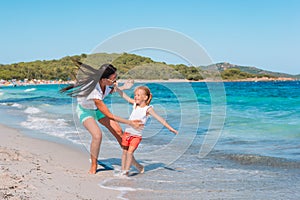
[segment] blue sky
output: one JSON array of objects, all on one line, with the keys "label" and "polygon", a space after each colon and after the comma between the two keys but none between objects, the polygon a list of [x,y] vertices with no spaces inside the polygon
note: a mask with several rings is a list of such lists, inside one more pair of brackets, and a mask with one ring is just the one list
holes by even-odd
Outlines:
[{"label": "blue sky", "polygon": [[[40,0],[9,0],[0,2],[0,23],[1,27],[0,38],[0,63],[5,64],[38,60],[58,59],[65,56],[91,52],[98,44],[116,34],[133,29],[145,27],[158,27],[177,31],[193,39],[204,48],[214,62],[228,62],[241,65],[252,66],[267,70],[296,74],[300,74],[300,0],[253,0],[249,1],[229,0],[212,0],[208,1],[196,0],[179,1],[169,0],[133,0],[129,1],[121,0],[59,0],[44,1]],[[176,62],[171,60],[162,60],[168,63]]]}]

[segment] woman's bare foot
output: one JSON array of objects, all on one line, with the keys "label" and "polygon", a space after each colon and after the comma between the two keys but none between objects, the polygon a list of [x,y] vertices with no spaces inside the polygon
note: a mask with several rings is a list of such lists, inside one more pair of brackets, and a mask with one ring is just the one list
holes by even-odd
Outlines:
[{"label": "woman's bare foot", "polygon": [[88,173],[91,174],[96,174],[97,170],[97,165],[92,165]]}]

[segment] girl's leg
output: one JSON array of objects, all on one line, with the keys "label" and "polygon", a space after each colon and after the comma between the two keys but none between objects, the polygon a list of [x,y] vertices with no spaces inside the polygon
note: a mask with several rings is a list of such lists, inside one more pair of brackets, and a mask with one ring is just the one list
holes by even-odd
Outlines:
[{"label": "girl's leg", "polygon": [[[129,147],[127,151],[125,166],[125,169],[124,170],[128,172],[130,169],[132,162],[133,158],[133,154],[136,149],[136,147],[130,146]],[[126,175],[128,175],[127,173]]]},{"label": "girl's leg", "polygon": [[[122,129],[118,122],[111,120],[108,118],[106,117],[99,120],[99,122],[109,130],[114,136],[117,140],[121,147],[122,140],[122,136],[123,134]],[[136,167],[140,172],[143,172],[143,166],[137,162],[133,155],[132,160],[132,165]]]},{"label": "girl's leg", "polygon": [[123,147],[122,159],[122,163],[121,170],[124,171],[125,171],[125,168],[127,156],[128,147]]},{"label": "girl's leg", "polygon": [[88,130],[92,137],[92,141],[90,147],[91,165],[91,167],[89,171],[90,174],[95,174],[97,170],[97,161],[100,149],[100,147],[102,139],[102,133],[99,127],[96,122],[93,118],[87,118],[83,123],[83,124],[87,130]]}]

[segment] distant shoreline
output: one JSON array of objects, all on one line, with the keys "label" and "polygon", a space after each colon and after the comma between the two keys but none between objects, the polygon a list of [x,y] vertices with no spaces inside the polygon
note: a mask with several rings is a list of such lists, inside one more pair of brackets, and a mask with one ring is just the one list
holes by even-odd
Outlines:
[{"label": "distant shoreline", "polygon": [[[168,82],[172,83],[172,82],[176,83],[183,82],[262,82],[283,81],[299,81],[299,79],[282,77],[274,78],[263,77],[261,78],[253,78],[241,79],[233,80],[213,79],[207,79],[195,81],[196,80],[178,79],[170,79],[166,80],[162,79],[156,79],[152,80],[144,79],[135,79],[133,80],[137,83],[159,83],[163,82],[167,83]],[[9,86],[7,87],[20,86],[45,85],[66,84],[72,84],[75,82],[73,81],[68,81],[46,80],[30,81],[26,82],[20,81],[10,81],[2,80],[1,84],[0,82],[0,87],[4,87]],[[125,79],[119,79],[118,82],[123,83],[127,80]]]},{"label": "distant shoreline", "polygon": [[[298,79],[281,77],[275,78],[268,78],[262,77],[264,78],[255,78],[239,79],[235,80],[211,79],[198,80],[198,81],[193,80],[181,79],[170,79],[166,80],[160,79],[151,80],[143,79],[135,79],[133,80],[137,83],[141,83],[154,82],[152,83],[159,82],[262,82],[281,81],[298,81]],[[121,83],[122,83],[126,81],[125,79],[121,79],[117,81]]]}]

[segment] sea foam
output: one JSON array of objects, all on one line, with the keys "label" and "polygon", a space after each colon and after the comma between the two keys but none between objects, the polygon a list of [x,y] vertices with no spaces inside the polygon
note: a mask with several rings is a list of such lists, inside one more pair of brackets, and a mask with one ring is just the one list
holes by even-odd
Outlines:
[{"label": "sea foam", "polygon": [[27,88],[29,89],[25,89],[24,92],[28,92],[35,91],[37,89],[35,88]]},{"label": "sea foam", "polygon": [[28,114],[36,114],[41,112],[41,110],[37,108],[33,107],[29,107],[25,109],[24,112]]}]

